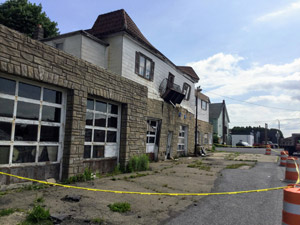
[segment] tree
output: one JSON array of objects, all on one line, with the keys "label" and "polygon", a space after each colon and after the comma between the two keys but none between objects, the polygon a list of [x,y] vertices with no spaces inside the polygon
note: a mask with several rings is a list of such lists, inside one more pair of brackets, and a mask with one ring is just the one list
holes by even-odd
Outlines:
[{"label": "tree", "polygon": [[0,23],[8,27],[18,31],[26,34],[32,38],[36,29],[39,24],[44,28],[44,37],[51,37],[55,36],[59,34],[56,22],[51,21],[47,16],[45,12],[42,12],[42,5],[40,4],[38,5],[28,2],[28,0],[8,0],[0,5]]}]

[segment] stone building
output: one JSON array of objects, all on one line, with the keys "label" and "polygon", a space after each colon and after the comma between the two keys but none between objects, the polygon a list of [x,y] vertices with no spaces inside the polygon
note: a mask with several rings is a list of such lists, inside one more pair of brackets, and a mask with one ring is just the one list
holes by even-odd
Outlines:
[{"label": "stone building", "polygon": [[[117,163],[124,165],[132,155],[147,153],[160,159],[170,156],[188,155],[194,152],[195,108],[194,85],[199,79],[191,67],[177,66],[150,44],[124,10],[120,10],[111,13],[100,15],[91,30],[73,32],[43,41],[48,44],[41,43],[4,26],[0,25],[0,105],[5,107],[0,107],[0,171],[42,180],[48,178],[63,179],[83,172],[88,167],[93,170],[105,173],[113,170]],[[0,176],[0,184],[9,184],[21,181],[14,178]]]}]

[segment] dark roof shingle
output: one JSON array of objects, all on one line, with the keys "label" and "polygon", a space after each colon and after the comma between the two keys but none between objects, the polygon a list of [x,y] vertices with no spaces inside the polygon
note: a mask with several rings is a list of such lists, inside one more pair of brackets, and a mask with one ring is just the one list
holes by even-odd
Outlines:
[{"label": "dark roof shingle", "polygon": [[223,108],[223,103],[211,103],[213,104],[209,104],[209,118],[212,119],[217,119],[219,116]]}]

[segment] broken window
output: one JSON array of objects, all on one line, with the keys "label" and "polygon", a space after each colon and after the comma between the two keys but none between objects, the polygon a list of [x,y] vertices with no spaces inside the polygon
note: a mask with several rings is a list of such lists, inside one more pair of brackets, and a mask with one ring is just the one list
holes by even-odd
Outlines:
[{"label": "broken window", "polygon": [[62,92],[40,85],[23,81],[15,80],[11,80],[0,77],[0,105],[5,105],[5,107],[0,107],[0,164],[28,163],[51,162],[57,162],[59,153],[62,149],[62,141],[61,134],[62,130],[63,98]]},{"label": "broken window", "polygon": [[116,157],[117,153],[116,149],[118,149],[118,141],[120,133],[120,106],[116,104],[92,99],[88,99],[87,102],[86,123],[85,136],[85,142],[84,153],[83,157],[87,159],[94,158]]},{"label": "broken window", "polygon": [[185,98],[185,100],[189,100],[190,97],[191,87],[189,84],[185,83],[184,82],[182,92],[185,96],[184,100]]}]

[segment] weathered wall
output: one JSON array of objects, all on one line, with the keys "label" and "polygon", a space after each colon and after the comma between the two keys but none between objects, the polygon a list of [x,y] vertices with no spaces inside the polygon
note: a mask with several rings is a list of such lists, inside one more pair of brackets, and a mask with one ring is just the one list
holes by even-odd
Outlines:
[{"label": "weathered wall", "polygon": [[[213,129],[213,125],[205,121],[199,120],[197,122],[197,131],[201,132],[200,133],[200,137],[199,144],[207,148],[211,148],[212,146],[212,141]],[[208,143],[205,143],[204,140],[204,134],[207,134],[208,136]],[[211,144],[210,142],[211,140]]]},{"label": "weathered wall", "polygon": [[[146,122],[145,118],[147,107],[147,87],[140,85],[133,81],[127,79],[65,53],[40,42],[31,39],[0,24],[0,71],[8,77],[16,76],[45,83],[66,89],[68,94],[67,101],[66,123],[63,156],[63,177],[71,176],[83,172],[84,168],[83,158],[85,127],[86,107],[88,95],[99,97],[122,103],[122,118],[120,156],[120,161],[125,162],[131,154],[139,154],[145,152],[146,128]],[[6,169],[2,167],[1,170]]]},{"label": "weathered wall", "polygon": [[177,156],[177,146],[178,142],[179,126],[183,125],[188,127],[187,136],[188,134],[187,145],[187,154],[194,154],[195,134],[195,123],[194,114],[190,113],[185,109],[181,107],[174,108],[171,104],[165,102],[152,99],[148,99],[148,112],[147,117],[153,119],[162,120],[160,139],[159,146],[159,152],[158,156],[161,160],[165,157],[168,135],[168,131],[173,132],[172,145],[171,156]]}]

